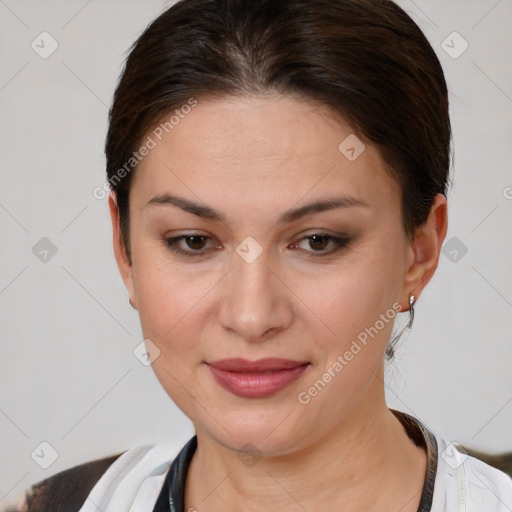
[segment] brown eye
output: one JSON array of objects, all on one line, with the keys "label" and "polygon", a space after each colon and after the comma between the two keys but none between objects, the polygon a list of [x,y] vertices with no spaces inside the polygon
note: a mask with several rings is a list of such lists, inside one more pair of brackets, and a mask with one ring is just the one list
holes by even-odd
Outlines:
[{"label": "brown eye", "polygon": [[200,250],[204,248],[206,244],[207,240],[207,237],[200,235],[191,235],[193,236],[188,236],[184,239],[187,246],[191,249],[196,250]]},{"label": "brown eye", "polygon": [[288,247],[292,249],[299,249],[306,253],[312,254],[317,253],[317,256],[333,254],[346,246],[349,242],[349,238],[344,236],[340,237],[331,235],[324,233],[317,233],[303,237],[297,242],[295,242]]},{"label": "brown eye", "polygon": [[309,237],[308,236],[310,248],[316,251],[322,251],[326,249],[327,248],[332,237],[331,237],[324,235],[313,235]]},{"label": "brown eye", "polygon": [[161,240],[165,246],[176,254],[192,257],[204,257],[216,250],[221,249],[221,245],[209,236],[198,233],[194,234],[187,234],[174,237],[165,237]]}]

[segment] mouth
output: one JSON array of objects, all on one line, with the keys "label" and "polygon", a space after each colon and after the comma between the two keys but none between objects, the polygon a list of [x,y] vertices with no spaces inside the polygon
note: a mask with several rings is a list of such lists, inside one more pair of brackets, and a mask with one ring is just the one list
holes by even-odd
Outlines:
[{"label": "mouth", "polygon": [[310,366],[310,362],[275,358],[269,358],[251,361],[240,358],[213,361],[206,363],[216,382],[236,396],[251,398],[263,398],[273,395],[299,378],[306,370]]}]

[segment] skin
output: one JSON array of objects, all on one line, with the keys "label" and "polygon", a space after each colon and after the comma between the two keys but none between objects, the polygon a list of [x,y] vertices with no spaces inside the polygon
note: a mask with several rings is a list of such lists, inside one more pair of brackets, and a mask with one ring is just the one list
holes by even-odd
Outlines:
[{"label": "skin", "polygon": [[[114,194],[109,200],[117,265],[139,315],[144,336],[161,350],[152,367],[165,390],[194,424],[199,442],[187,478],[184,510],[233,511],[314,510],[417,511],[425,476],[426,453],[414,445],[385,403],[383,358],[393,325],[389,323],[305,406],[297,400],[298,393],[305,391],[341,356],[364,329],[371,326],[397,302],[407,311],[410,293],[418,298],[435,271],[447,227],[446,198],[438,194],[427,221],[410,241],[404,233],[399,189],[377,149],[360,135],[367,148],[355,161],[349,161],[337,147],[353,130],[348,123],[324,106],[291,97],[270,95],[203,100],[139,163],[130,192],[130,261],[120,239],[118,214]],[[311,363],[299,379],[269,398],[238,398],[217,384],[205,362],[230,357],[241,357],[251,360],[274,356]],[[365,203],[308,214],[289,223],[278,220],[283,213],[322,199],[349,195]],[[203,218],[170,204],[147,205],[152,198],[167,193],[212,208],[223,215],[223,221]],[[175,254],[162,240],[193,233],[208,236],[202,257]],[[235,250],[248,235],[254,238],[263,250],[254,262],[246,263]],[[308,235],[349,236],[349,242],[339,249],[328,239],[312,247]],[[239,455],[246,452],[258,452],[259,460],[251,465]],[[178,247],[191,252],[201,247],[180,242]]]}]

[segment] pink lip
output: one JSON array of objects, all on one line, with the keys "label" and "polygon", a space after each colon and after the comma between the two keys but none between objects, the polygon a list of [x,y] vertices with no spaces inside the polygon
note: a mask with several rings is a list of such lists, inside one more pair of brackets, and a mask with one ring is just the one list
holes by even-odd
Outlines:
[{"label": "pink lip", "polygon": [[270,396],[295,381],[309,366],[308,362],[274,358],[269,358],[252,361],[238,358],[214,361],[207,364],[215,379],[219,384],[232,393],[238,396],[252,398],[261,398]]}]

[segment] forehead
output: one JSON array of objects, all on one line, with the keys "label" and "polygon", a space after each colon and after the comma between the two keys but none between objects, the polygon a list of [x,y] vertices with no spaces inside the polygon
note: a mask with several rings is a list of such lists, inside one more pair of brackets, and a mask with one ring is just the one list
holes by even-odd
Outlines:
[{"label": "forehead", "polygon": [[[337,190],[379,203],[383,201],[383,190],[388,194],[388,203],[398,187],[390,177],[378,150],[360,136],[356,136],[350,125],[339,115],[324,105],[287,96],[269,95],[198,100],[197,105],[173,119],[173,124],[163,124],[171,118],[166,114],[158,128],[149,133],[155,144],[139,165],[135,174],[132,193],[142,199],[159,193],[180,190],[188,196],[192,193],[204,200],[217,200],[222,197],[234,206],[234,199],[258,203],[281,199],[287,203],[300,201],[302,196]],[[365,148],[354,161],[352,152],[346,153],[346,140],[358,153]]]}]

